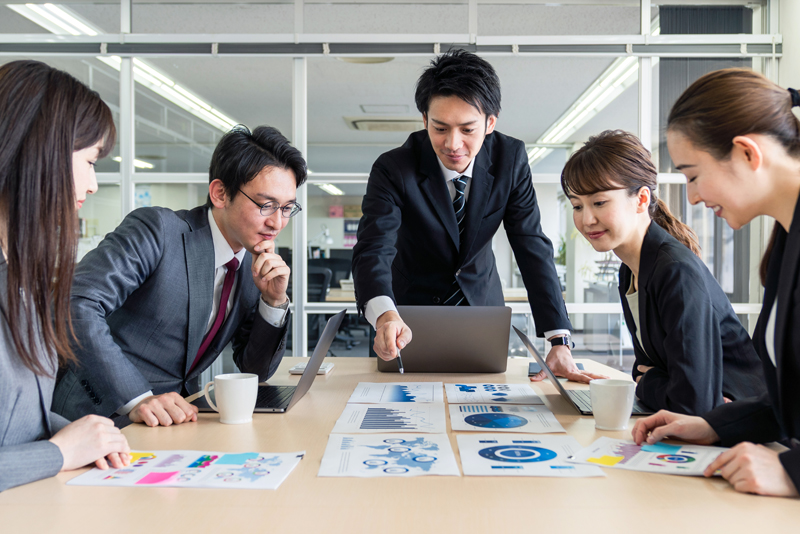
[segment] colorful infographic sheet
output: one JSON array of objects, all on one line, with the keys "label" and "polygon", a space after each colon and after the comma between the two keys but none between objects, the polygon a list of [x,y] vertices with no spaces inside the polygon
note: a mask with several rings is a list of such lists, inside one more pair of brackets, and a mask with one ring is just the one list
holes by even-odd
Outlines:
[{"label": "colorful infographic sheet", "polygon": [[450,404],[449,408],[452,431],[462,431],[543,433],[566,432],[559,423],[552,412],[543,406],[517,405],[507,405],[503,406],[482,404]]},{"label": "colorful infographic sheet", "polygon": [[334,433],[380,433],[391,432],[446,433],[446,423],[445,412],[443,403],[385,403],[383,404],[347,404],[343,412],[332,431]]},{"label": "colorful infographic sheet", "polygon": [[428,475],[445,475],[460,476],[459,470],[447,434],[405,435],[401,437],[396,434],[366,435],[351,435],[331,434],[320,466],[319,477],[410,477]]},{"label": "colorful infographic sheet", "polygon": [[67,485],[90,486],[153,487],[220,488],[249,489],[277,489],[303,457],[306,452],[282,453],[235,453],[173,450],[169,451],[133,452],[131,464],[127,468],[103,470],[96,468],[68,481]]},{"label": "colorful infographic sheet", "polygon": [[422,403],[443,402],[444,398],[442,391],[443,382],[427,382],[417,383],[413,382],[401,383],[378,383],[360,382],[356,387],[348,402],[353,403]]},{"label": "colorful infographic sheet", "polygon": [[640,447],[633,442],[605,437],[601,437],[590,446],[577,452],[570,461],[616,468],[647,472],[697,476],[702,475],[706,467],[711,464],[716,457],[727,449],[718,447],[691,445],[674,445],[659,442],[653,445],[644,444]]},{"label": "colorful infographic sheet", "polygon": [[581,448],[580,444],[571,436],[546,436],[538,437],[512,436],[500,434],[483,434],[479,435],[458,435],[457,439],[464,476],[530,476],[553,477],[590,477],[605,476],[601,469],[593,466],[579,465],[567,462],[566,459]]},{"label": "colorful infographic sheet", "polygon": [[474,403],[487,404],[513,404],[544,405],[543,401],[531,388],[529,384],[445,384],[448,402],[452,404],[470,404]]}]

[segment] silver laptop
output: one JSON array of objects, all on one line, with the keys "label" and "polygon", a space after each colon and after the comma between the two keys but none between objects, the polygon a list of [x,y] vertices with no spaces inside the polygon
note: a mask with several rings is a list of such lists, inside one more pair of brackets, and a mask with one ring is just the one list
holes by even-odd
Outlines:
[{"label": "silver laptop", "polygon": [[[564,399],[583,415],[593,415],[591,403],[590,390],[566,390],[549,367],[533,345],[527,336],[515,327],[514,330],[544,371],[549,379],[559,392]],[[635,398],[632,410],[632,415],[652,415],[654,412],[640,403]]]},{"label": "silver laptop", "polygon": [[[340,326],[346,313],[345,309],[329,319],[312,355],[299,381],[297,386],[282,386],[260,385],[258,389],[258,395],[254,412],[259,413],[279,413],[286,412],[302,398],[310,388]],[[192,403],[198,406],[200,412],[209,412],[213,411],[207,403],[205,397],[201,397]]]},{"label": "silver laptop", "polygon": [[[510,330],[511,308],[502,306],[465,306],[461,307],[439,306],[399,306],[398,311],[403,320],[412,329],[413,339],[401,352],[405,372],[434,373],[501,373],[506,371],[508,359],[508,347]],[[397,360],[385,361],[378,357],[378,370],[382,372],[399,372]]]}]

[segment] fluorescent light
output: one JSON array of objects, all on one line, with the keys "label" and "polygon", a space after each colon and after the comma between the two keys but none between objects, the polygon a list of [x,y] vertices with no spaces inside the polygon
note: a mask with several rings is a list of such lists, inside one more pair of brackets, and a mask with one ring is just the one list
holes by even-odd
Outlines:
[{"label": "fluorescent light", "polygon": [[[167,76],[141,59],[133,58],[134,81],[138,83],[198,118],[225,133],[238,123],[218,110],[187,89],[179,86]],[[66,7],[52,4],[9,4],[8,7],[24,17],[39,25],[52,33],[60,35],[86,35],[95,36],[104,32]],[[98,60],[118,71],[121,69],[121,58],[117,56],[97,56]]]},{"label": "fluorescent light", "polygon": [[344,192],[333,184],[323,183],[321,184],[317,183],[313,185],[315,185],[324,191],[332,195],[344,195]]},{"label": "fluorescent light", "polygon": [[82,32],[78,29],[71,26],[67,21],[63,20],[57,15],[42,7],[36,4],[26,4],[25,7],[43,19],[45,19],[63,31],[58,33],[64,34],[64,33],[76,36],[82,35]]},{"label": "fluorescent light", "polygon": [[[134,159],[134,167],[144,169],[153,169],[154,165],[148,162],[142,160]],[[118,156],[112,158],[113,161],[120,162],[122,161],[122,158]]]},{"label": "fluorescent light", "polygon": [[[613,101],[637,80],[638,64],[638,57],[628,56],[615,59],[612,63],[581,95],[533,144],[538,145],[544,145],[564,143],[569,137],[586,124]],[[552,148],[535,146],[528,151],[529,164],[533,166],[550,154]],[[660,19],[656,17],[651,26],[651,34],[656,35],[660,34]],[[653,67],[656,63],[658,58],[654,58]]]},{"label": "fluorescent light", "polygon": [[[44,5],[44,8],[54,15],[67,23],[84,35],[96,36],[98,32],[65,10],[58,6],[49,3]],[[29,6],[33,6],[33,4],[28,4]]]}]

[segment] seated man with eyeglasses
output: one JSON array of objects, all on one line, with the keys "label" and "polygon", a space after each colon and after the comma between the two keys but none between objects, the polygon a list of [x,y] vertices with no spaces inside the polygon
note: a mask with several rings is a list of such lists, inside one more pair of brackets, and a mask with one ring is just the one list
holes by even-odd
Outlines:
[{"label": "seated man with eyeglasses", "polygon": [[175,211],[153,206],[135,210],[77,265],[71,296],[72,323],[78,340],[73,347],[79,363],[61,371],[53,400],[53,410],[72,420],[88,414],[127,415],[131,421],[154,426],[196,421],[197,409],[182,398],[200,389],[199,374],[211,365],[229,341],[233,341],[234,361],[242,372],[256,373],[263,382],[275,372],[284,353],[289,319],[287,288],[291,270],[276,252],[274,239],[301,207],[296,203],[296,189],[306,180],[306,164],[302,156],[277,129],[261,126],[251,132],[241,124],[222,137],[211,158],[207,204],[188,210]]}]

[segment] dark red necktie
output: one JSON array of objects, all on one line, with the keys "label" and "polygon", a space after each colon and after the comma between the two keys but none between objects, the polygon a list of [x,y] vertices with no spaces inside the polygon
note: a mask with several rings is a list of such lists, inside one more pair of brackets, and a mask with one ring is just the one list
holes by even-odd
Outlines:
[{"label": "dark red necktie", "polygon": [[239,263],[238,259],[235,257],[225,264],[227,270],[224,281],[218,311],[212,327],[206,335],[199,349],[189,372],[191,372],[197,364],[202,356],[208,348],[224,321],[226,313],[227,305]]}]

